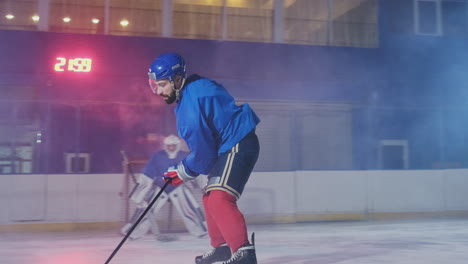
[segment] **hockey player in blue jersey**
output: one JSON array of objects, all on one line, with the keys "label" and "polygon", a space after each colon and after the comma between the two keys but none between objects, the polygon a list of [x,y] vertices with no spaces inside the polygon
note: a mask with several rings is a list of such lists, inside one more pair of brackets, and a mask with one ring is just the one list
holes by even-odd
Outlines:
[{"label": "hockey player in blue jersey", "polygon": [[236,105],[235,100],[222,85],[212,80],[196,75],[186,76],[186,65],[184,59],[176,53],[165,53],[156,58],[152,63],[148,73],[150,86],[153,92],[163,98],[168,104],[177,103],[175,110],[178,133],[186,142],[191,151],[187,157],[165,173],[166,180],[170,179],[174,186],[193,179],[201,174],[208,174],[208,181],[203,199],[210,243],[213,248],[206,253],[195,258],[195,264],[207,264],[218,262],[225,264],[257,264],[253,234],[251,244],[248,239],[246,223],[243,215],[237,207],[237,200],[241,195],[257,160],[259,152],[259,144],[255,129],[260,120],[248,104]]}]

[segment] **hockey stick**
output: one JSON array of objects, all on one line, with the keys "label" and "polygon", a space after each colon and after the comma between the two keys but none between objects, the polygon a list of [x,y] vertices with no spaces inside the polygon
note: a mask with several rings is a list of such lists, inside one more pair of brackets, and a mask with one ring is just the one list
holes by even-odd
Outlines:
[{"label": "hockey stick", "polygon": [[167,181],[155,197],[140,216],[136,222],[133,225],[119,244],[109,257],[105,263],[106,264],[108,264],[121,247],[123,245],[130,235],[138,225],[148,212],[163,192],[168,185],[169,185],[172,180],[173,179],[168,179]]}]

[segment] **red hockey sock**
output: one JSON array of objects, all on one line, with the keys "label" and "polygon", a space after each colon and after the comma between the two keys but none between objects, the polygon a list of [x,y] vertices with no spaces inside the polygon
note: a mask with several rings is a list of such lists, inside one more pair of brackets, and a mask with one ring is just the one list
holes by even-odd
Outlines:
[{"label": "red hockey sock", "polygon": [[204,194],[203,199],[203,203],[205,211],[206,220],[210,242],[211,246],[216,248],[226,243],[226,242],[221,233],[216,223],[211,215],[210,208],[208,204],[209,199],[207,198],[211,197],[207,194]]},{"label": "red hockey sock", "polygon": [[205,208],[208,228],[209,235],[211,240],[211,244],[213,247],[217,247],[226,242],[234,253],[243,245],[248,242],[247,234],[247,230],[244,217],[237,206],[235,197],[223,191],[215,190],[204,196],[203,200]]}]

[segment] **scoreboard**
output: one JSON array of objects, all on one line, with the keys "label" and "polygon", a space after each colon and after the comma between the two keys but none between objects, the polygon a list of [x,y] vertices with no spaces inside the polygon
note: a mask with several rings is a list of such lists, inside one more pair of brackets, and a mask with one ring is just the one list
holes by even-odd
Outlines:
[{"label": "scoreboard", "polygon": [[54,70],[57,72],[62,72],[66,71],[75,72],[91,72],[92,68],[92,64],[93,60],[90,58],[75,58],[57,57],[54,66]]}]

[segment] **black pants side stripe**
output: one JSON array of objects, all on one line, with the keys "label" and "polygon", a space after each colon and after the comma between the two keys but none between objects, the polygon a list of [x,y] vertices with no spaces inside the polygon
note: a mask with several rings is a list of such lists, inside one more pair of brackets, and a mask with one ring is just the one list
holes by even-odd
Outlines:
[{"label": "black pants side stripe", "polygon": [[240,144],[236,144],[233,148],[232,146],[231,152],[229,155],[227,163],[221,179],[221,184],[222,186],[226,186],[227,184],[227,182],[230,176],[233,163],[235,156],[238,151],[238,145]]}]

